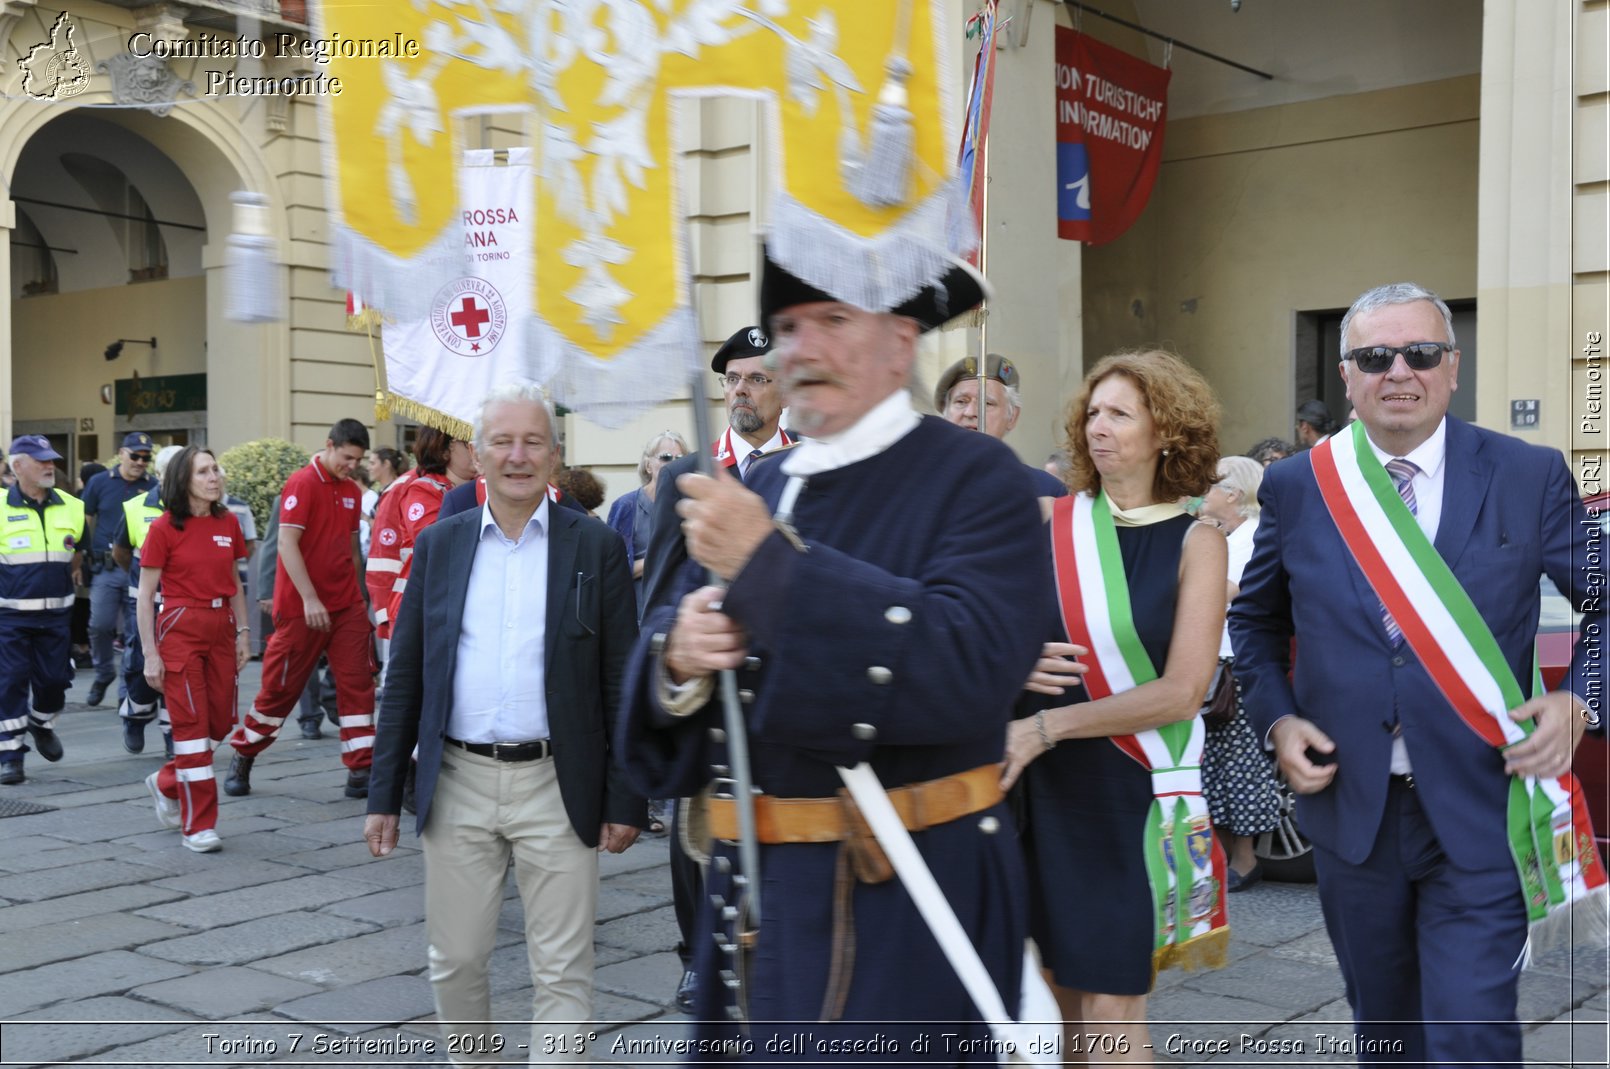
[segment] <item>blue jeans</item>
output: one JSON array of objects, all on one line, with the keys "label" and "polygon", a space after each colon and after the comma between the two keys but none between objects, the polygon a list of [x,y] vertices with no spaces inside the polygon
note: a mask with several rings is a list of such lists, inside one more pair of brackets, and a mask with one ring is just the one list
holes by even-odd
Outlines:
[{"label": "blue jeans", "polygon": [[[108,687],[118,676],[118,666],[114,649],[114,637],[123,609],[129,582],[127,571],[107,564],[93,576],[91,584],[91,612],[89,631],[96,684]],[[119,680],[118,699],[126,696],[126,689]]]}]

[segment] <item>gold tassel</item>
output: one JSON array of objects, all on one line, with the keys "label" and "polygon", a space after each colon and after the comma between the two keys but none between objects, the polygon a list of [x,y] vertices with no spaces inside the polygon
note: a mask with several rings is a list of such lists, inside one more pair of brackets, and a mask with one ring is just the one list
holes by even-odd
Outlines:
[{"label": "gold tassel", "polygon": [[[382,355],[376,344],[373,328],[374,324],[366,321],[374,310],[367,309],[361,314],[348,317],[349,327],[354,320],[364,320],[375,378],[375,404],[374,408],[376,424],[390,419],[391,411],[387,401],[387,393],[383,379],[383,362]],[[378,322],[378,315],[374,315],[374,321]]]}]

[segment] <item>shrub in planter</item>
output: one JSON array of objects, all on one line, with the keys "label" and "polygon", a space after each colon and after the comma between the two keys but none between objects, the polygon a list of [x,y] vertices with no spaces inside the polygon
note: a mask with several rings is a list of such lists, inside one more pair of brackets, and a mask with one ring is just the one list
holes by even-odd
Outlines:
[{"label": "shrub in planter", "polygon": [[309,450],[279,438],[266,438],[237,445],[223,452],[218,459],[226,474],[226,491],[247,502],[261,532],[267,523],[274,498],[280,493],[289,476],[309,462]]}]

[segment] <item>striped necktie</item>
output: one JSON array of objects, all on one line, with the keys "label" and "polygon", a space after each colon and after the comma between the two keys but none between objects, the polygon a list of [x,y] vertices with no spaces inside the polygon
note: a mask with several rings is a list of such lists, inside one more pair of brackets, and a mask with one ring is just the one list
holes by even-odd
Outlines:
[{"label": "striped necktie", "polygon": [[[1393,480],[1395,488],[1412,515],[1417,515],[1417,502],[1412,480],[1420,470],[1413,462],[1400,458],[1396,458],[1386,463],[1385,468]],[[1390,645],[1397,646],[1402,640],[1401,630],[1383,603],[1380,607],[1380,611]]]},{"label": "striped necktie", "polygon": [[735,465],[740,481],[747,482],[747,476],[753,465],[754,460],[764,455],[763,450],[757,448],[752,450],[744,459],[743,464]]}]

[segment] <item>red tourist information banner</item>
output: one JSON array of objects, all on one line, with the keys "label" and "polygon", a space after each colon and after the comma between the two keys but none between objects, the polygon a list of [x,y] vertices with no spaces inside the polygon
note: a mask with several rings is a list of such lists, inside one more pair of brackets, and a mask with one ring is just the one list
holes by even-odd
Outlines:
[{"label": "red tourist information banner", "polygon": [[1110,242],[1126,231],[1144,209],[1156,180],[1161,161],[1169,72],[1068,28],[1057,27],[1056,60],[1059,237],[1095,245]]}]

